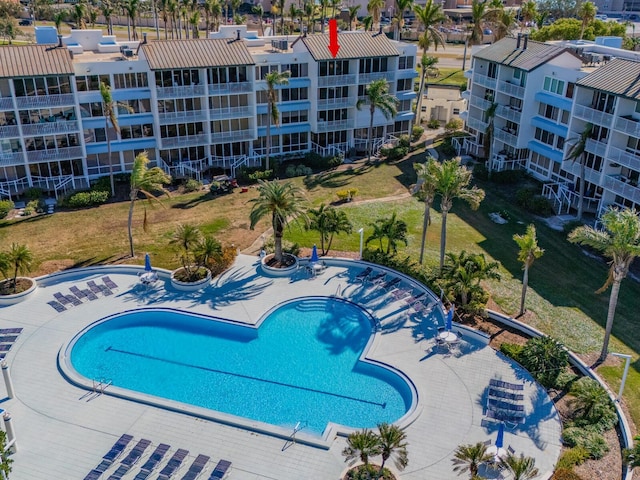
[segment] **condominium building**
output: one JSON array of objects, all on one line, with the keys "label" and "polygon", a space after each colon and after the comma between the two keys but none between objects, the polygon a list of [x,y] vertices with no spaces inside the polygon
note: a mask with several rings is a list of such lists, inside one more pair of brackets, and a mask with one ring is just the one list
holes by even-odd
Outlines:
[{"label": "condominium building", "polygon": [[544,183],[542,193],[552,201],[557,212],[564,213],[577,208],[578,200],[580,160],[567,160],[571,148],[590,124],[591,132],[586,142],[584,161],[586,167],[585,210],[597,214],[610,204],[640,208],[640,191],[637,186],[640,167],[640,126],[640,95],[637,84],[640,67],[636,53],[606,46],[605,43],[575,43],[549,44],[532,41],[525,36],[503,40],[473,53],[472,68],[465,74],[469,80],[467,93],[468,109],[462,114],[469,136],[458,144],[459,151],[483,158],[488,157],[487,130],[492,122],[490,160],[493,170],[523,169]]},{"label": "condominium building", "polygon": [[[33,186],[55,193],[69,189],[86,188],[92,180],[103,175],[130,171],[135,156],[145,150],[152,162],[172,174],[199,177],[212,167],[233,174],[241,165],[258,166],[266,152],[266,132],[268,119],[265,75],[272,70],[291,72],[288,84],[277,87],[280,124],[271,126],[271,156],[301,156],[312,150],[324,154],[343,154],[364,147],[371,118],[368,108],[356,109],[357,100],[364,98],[368,83],[383,77],[398,100],[398,114],[390,120],[376,110],[373,135],[378,143],[384,143],[390,135],[408,134],[412,128],[416,47],[389,40],[385,35],[360,32],[340,33],[340,51],[335,58],[330,54],[328,35],[259,38],[244,27],[231,26],[202,40],[168,40],[121,43],[97,30],[72,31],[71,35],[44,45],[11,46],[0,48],[0,197],[13,196]],[[110,85],[119,126],[117,130],[105,118],[99,84]],[[51,40],[51,31],[38,37]]]}]

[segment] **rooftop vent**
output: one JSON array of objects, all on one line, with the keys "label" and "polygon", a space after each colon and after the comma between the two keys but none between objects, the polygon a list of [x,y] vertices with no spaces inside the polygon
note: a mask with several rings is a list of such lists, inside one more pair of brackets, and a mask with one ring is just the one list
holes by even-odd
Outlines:
[{"label": "rooftop vent", "polygon": [[271,45],[274,50],[285,51],[289,50],[288,49],[288,42],[285,38],[285,40],[273,40],[271,41]]}]

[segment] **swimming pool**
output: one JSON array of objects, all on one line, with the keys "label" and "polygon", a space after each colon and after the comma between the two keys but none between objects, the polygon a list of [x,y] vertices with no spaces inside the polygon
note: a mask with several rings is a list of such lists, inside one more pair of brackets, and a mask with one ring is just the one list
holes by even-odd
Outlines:
[{"label": "swimming pool", "polygon": [[173,310],[138,310],[117,315],[100,321],[81,332],[67,347],[72,369],[87,379],[109,379],[115,387],[188,404],[289,429],[298,422],[307,426],[307,433],[321,434],[330,423],[356,428],[374,427],[381,422],[396,422],[410,410],[415,391],[407,379],[390,368],[360,359],[372,338],[372,321],[361,309],[346,301],[318,297],[288,302],[267,313],[258,328]]}]

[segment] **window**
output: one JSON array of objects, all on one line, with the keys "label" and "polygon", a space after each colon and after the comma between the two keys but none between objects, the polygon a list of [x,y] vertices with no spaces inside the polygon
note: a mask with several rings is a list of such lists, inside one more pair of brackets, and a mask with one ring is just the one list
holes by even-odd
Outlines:
[{"label": "window", "polygon": [[308,63],[303,63],[301,64],[283,64],[279,67],[281,72],[290,71],[290,78],[299,78],[308,77]]},{"label": "window", "polygon": [[17,97],[26,96],[41,96],[56,95],[70,93],[70,78],[67,76],[62,76],[58,77],[40,77],[30,78],[14,79],[14,85]]},{"label": "window", "polygon": [[491,78],[496,78],[497,72],[497,64],[493,62],[488,63],[487,76]]},{"label": "window", "polygon": [[545,130],[539,129],[541,128],[536,128],[535,133],[535,138],[543,143],[547,144],[548,145],[553,146],[555,142],[555,135]]},{"label": "window", "polygon": [[244,131],[249,129],[249,118],[240,118],[238,119],[228,119],[215,121],[211,122],[211,132],[214,134],[220,133],[233,132]]},{"label": "window", "polygon": [[519,69],[515,69],[514,72],[513,77],[515,81],[514,83],[521,86],[521,87],[525,87],[526,85],[526,81],[527,75],[525,71]]},{"label": "window", "polygon": [[248,95],[244,94],[242,95],[236,95],[220,96],[210,97],[210,109],[227,109],[237,107],[244,107],[248,106]]},{"label": "window", "polygon": [[118,101],[116,105],[117,110],[119,115],[136,114],[143,113],[147,113],[151,111],[149,99],[135,99],[131,100]]},{"label": "window", "polygon": [[560,123],[566,125],[568,124],[569,120],[570,112],[566,110],[561,110],[561,114]]},{"label": "window", "polygon": [[282,134],[282,152],[291,152],[304,150],[308,149],[308,132],[300,132],[302,133]]},{"label": "window", "polygon": [[543,88],[545,90],[558,95],[562,95],[563,94],[565,82],[561,80],[555,78],[549,77],[545,77]]},{"label": "window", "polygon": [[120,135],[123,140],[128,139],[133,139],[147,137],[153,137],[153,124],[142,124],[140,125],[120,126]]},{"label": "window", "polygon": [[458,108],[453,108],[452,110],[452,114],[455,115],[459,115],[460,113],[460,109]]},{"label": "window", "polygon": [[412,90],[413,88],[413,79],[401,79],[397,80],[397,86],[396,91],[403,91]]},{"label": "window", "polygon": [[337,109],[335,110],[324,110],[318,111],[317,116],[318,121],[322,122],[329,121],[327,122],[346,120],[348,117],[347,109]]},{"label": "window", "polygon": [[615,106],[615,96],[606,93],[601,91],[595,91],[592,98],[592,108],[607,113],[613,113]]},{"label": "window", "polygon": [[170,70],[156,71],[155,76],[156,86],[161,88],[197,85],[200,83],[200,79],[199,70],[195,69],[179,69],[177,70]]},{"label": "window", "polygon": [[330,76],[336,76],[345,75],[349,74],[349,60],[337,60],[335,61],[323,61],[318,63],[319,73],[319,77]]},{"label": "window", "polygon": [[90,75],[88,76],[76,76],[76,87],[78,91],[99,91],[101,82],[109,86],[111,85],[109,75]]},{"label": "window", "polygon": [[[259,104],[267,104],[268,102],[268,91],[266,90],[260,90],[256,91],[256,103]],[[276,96],[278,94],[277,90],[276,92]]]},{"label": "window", "polygon": [[348,86],[339,87],[319,88],[319,99],[323,100],[327,99],[346,98],[349,96]]},{"label": "window", "polygon": [[[256,69],[256,80],[264,80],[267,74],[271,72],[277,72],[278,70],[278,65],[269,65],[265,66],[257,66]],[[221,83],[226,83],[224,82],[218,82]]]},{"label": "window", "polygon": [[304,100],[308,99],[308,87],[302,87],[300,88],[286,88],[281,90],[281,102]]},{"label": "window", "polygon": [[91,102],[89,103],[80,103],[80,108],[81,118],[95,117],[99,117],[104,115],[102,108],[102,102]]},{"label": "window", "polygon": [[403,57],[399,57],[399,68],[400,70],[405,69],[413,69],[414,67],[414,57],[412,56],[405,56]]},{"label": "window", "polygon": [[387,67],[388,59],[385,57],[381,58],[366,58],[360,59],[359,64],[359,73],[368,73],[387,72]]},{"label": "window", "polygon": [[136,73],[114,74],[114,88],[118,89],[133,88],[139,88],[148,87],[148,78],[145,73],[139,72],[141,73]]},{"label": "window", "polygon": [[568,82],[565,96],[568,98],[573,98],[575,87],[575,83],[571,82]]},{"label": "window", "polygon": [[555,121],[557,120],[559,112],[559,108],[544,103],[540,103],[538,113],[542,116],[548,119]]}]

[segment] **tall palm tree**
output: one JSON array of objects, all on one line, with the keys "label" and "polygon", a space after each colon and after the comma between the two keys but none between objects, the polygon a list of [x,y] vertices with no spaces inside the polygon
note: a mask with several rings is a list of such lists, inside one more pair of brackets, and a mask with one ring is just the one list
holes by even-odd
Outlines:
[{"label": "tall palm tree", "polygon": [[432,44],[437,52],[438,45],[445,48],[445,38],[443,34],[437,27],[441,22],[445,21],[447,17],[443,13],[441,4],[436,3],[432,0],[427,0],[424,6],[416,5],[413,8],[416,15],[416,19],[422,24],[425,29],[421,36],[420,43],[425,53]]},{"label": "tall palm tree", "polygon": [[424,164],[413,164],[418,178],[416,195],[424,202],[425,206],[423,221],[419,263],[423,263],[425,245],[428,225],[431,223],[430,210],[435,198],[437,183],[437,178],[434,171],[437,167],[437,161],[430,155]]},{"label": "tall palm tree", "polygon": [[537,5],[535,0],[529,0],[522,3],[521,8],[521,31],[536,19],[537,13]]},{"label": "tall palm tree", "polygon": [[485,191],[474,186],[469,188],[473,173],[464,166],[460,166],[460,158],[457,157],[439,164],[435,172],[437,180],[437,186],[436,190],[441,198],[441,212],[442,218],[440,252],[440,271],[443,268],[446,245],[447,216],[453,204],[454,199],[459,198],[465,201],[470,205],[472,209],[477,209],[485,196]]},{"label": "tall palm tree", "polygon": [[235,18],[237,11],[241,6],[242,4],[242,0],[231,0],[230,3],[231,8],[232,12],[232,18]]},{"label": "tall palm tree", "polygon": [[349,30],[352,31],[353,29],[354,19],[356,21],[359,10],[359,5],[354,5],[356,6],[352,6],[348,7],[349,15]]},{"label": "tall palm tree", "polygon": [[513,480],[531,480],[538,476],[539,471],[535,466],[535,459],[531,457],[526,457],[521,452],[520,456],[517,456],[510,454],[507,457],[500,460],[500,464],[509,471],[512,475]]},{"label": "tall palm tree", "polygon": [[317,231],[320,233],[321,250],[322,255],[326,255],[330,249],[334,235],[342,232],[347,233],[351,233],[353,229],[352,225],[344,211],[335,208],[322,203],[318,208],[309,210],[310,221],[306,229]]},{"label": "tall palm tree", "polygon": [[579,196],[577,216],[578,221],[582,220],[584,206],[585,184],[586,183],[585,176],[585,156],[586,144],[592,133],[593,127],[592,123],[587,123],[584,129],[578,137],[572,139],[567,142],[570,146],[567,152],[567,156],[564,160],[571,161],[574,163],[578,163],[580,167],[579,179],[580,183],[579,190]]},{"label": "tall palm tree", "polygon": [[266,134],[266,151],[265,170],[269,170],[269,162],[271,147],[271,121],[277,126],[279,125],[279,110],[277,106],[278,98],[278,92],[275,86],[286,85],[289,83],[290,71],[281,72],[281,73],[276,70],[268,73],[264,77],[267,87],[268,111]]},{"label": "tall palm tree", "polygon": [[89,21],[90,26],[92,29],[95,28],[96,20],[97,22],[98,13],[98,9],[94,7],[90,6],[88,8],[88,14],[87,14]]},{"label": "tall palm tree", "polygon": [[200,15],[200,11],[198,10],[194,10],[189,18],[189,23],[191,27],[192,31],[192,38],[197,39],[199,38],[199,29]]},{"label": "tall palm tree", "polygon": [[371,15],[373,22],[372,26],[380,24],[381,11],[385,8],[385,0],[369,0],[367,6],[367,12]]},{"label": "tall palm tree", "polygon": [[371,31],[372,30],[373,22],[373,18],[371,15],[367,15],[369,16],[364,17],[362,22],[365,32],[367,31]]},{"label": "tall palm tree", "polygon": [[446,254],[447,260],[442,269],[441,277],[446,288],[452,292],[455,296],[460,298],[460,302],[462,306],[466,306],[472,298],[474,293],[481,290],[480,282],[489,279],[500,280],[500,275],[497,270],[499,269],[499,263],[495,262],[488,262],[483,254],[468,253],[463,250],[457,255],[451,252]]},{"label": "tall palm tree", "polygon": [[483,42],[483,22],[488,19],[496,15],[496,9],[491,7],[487,0],[472,0],[471,10],[472,16],[472,22],[473,26],[471,34],[468,41],[470,45],[477,45]]},{"label": "tall palm tree", "polygon": [[438,62],[440,58],[433,56],[429,56],[424,52],[421,58],[421,76],[418,95],[418,99],[416,107],[416,115],[415,124],[420,126],[421,122],[421,114],[423,98],[425,94],[426,82],[426,78],[429,70],[433,69]]},{"label": "tall palm tree", "polygon": [[[371,235],[367,238],[365,243],[368,244],[372,241],[377,240],[380,246],[380,250],[385,252],[387,255],[391,253],[395,254],[397,251],[398,242],[402,242],[406,245],[408,244],[407,235],[408,228],[406,223],[402,220],[397,219],[397,214],[395,211],[391,216],[379,219],[372,223],[373,231]],[[387,244],[386,249],[383,248],[383,242],[386,238]]]},{"label": "tall palm tree", "polygon": [[[135,203],[139,198],[141,193],[145,197],[148,202],[156,202],[161,204],[161,200],[153,192],[161,192],[167,196],[171,196],[168,191],[163,187],[171,182],[171,177],[158,167],[148,169],[147,165],[149,161],[146,152],[142,152],[135,157],[130,179],[130,202],[128,218],[128,233],[131,257],[135,256],[133,240],[133,215]],[[148,226],[147,217],[147,212],[145,207],[144,211],[143,226],[145,232]]]},{"label": "tall palm tree", "polygon": [[[286,0],[275,0],[275,5],[273,6],[277,7],[277,12],[279,13],[280,17],[280,34],[284,34],[284,19],[286,3]],[[275,29],[275,19],[274,21],[274,31]]]},{"label": "tall palm tree", "polygon": [[56,29],[59,34],[61,31],[61,26],[67,17],[68,11],[66,10],[57,10],[53,17],[53,21]]},{"label": "tall palm tree", "polygon": [[358,100],[356,107],[360,110],[362,106],[368,104],[370,109],[370,123],[368,133],[368,162],[371,161],[373,146],[373,129],[374,117],[376,110],[380,110],[387,120],[393,117],[397,114],[397,105],[398,101],[396,97],[389,93],[389,85],[385,79],[379,79],[371,82],[366,88],[366,99]]},{"label": "tall palm tree", "polygon": [[264,14],[264,10],[262,4],[258,4],[252,7],[252,13],[256,15],[257,15],[260,27],[262,37],[264,35],[263,18]]},{"label": "tall palm tree", "polygon": [[408,464],[408,457],[406,437],[405,431],[397,426],[386,423],[378,424],[380,452],[382,459],[379,474],[381,476],[387,459],[393,458],[394,464],[397,469],[401,472]]},{"label": "tall palm tree", "polygon": [[342,1],[343,0],[330,0],[330,4],[332,9],[332,13],[331,18],[335,18],[336,16],[336,11],[337,9],[340,5]]},{"label": "tall palm tree", "polygon": [[405,24],[404,15],[407,10],[411,10],[414,4],[414,0],[395,0],[395,10],[394,14],[395,32],[396,32],[395,39],[397,40],[401,40],[401,31]]},{"label": "tall palm tree", "polygon": [[635,210],[611,208],[604,213],[600,220],[604,230],[597,230],[588,226],[581,226],[572,231],[569,235],[569,242],[585,245],[600,251],[607,257],[611,259],[608,279],[598,292],[602,292],[611,286],[611,290],[603,345],[599,361],[604,361],[607,355],[610,336],[612,330],[621,282],[628,274],[630,265],[636,257],[640,256],[640,218]]},{"label": "tall palm tree", "polygon": [[114,13],[114,8],[111,2],[107,0],[104,0],[101,4],[101,12],[105,20],[107,27],[107,35],[113,35],[113,26],[112,17]]},{"label": "tall palm tree", "polygon": [[77,29],[86,29],[86,25],[85,18],[87,5],[83,2],[77,2],[73,7],[73,16]]},{"label": "tall palm tree", "polygon": [[582,20],[580,35],[580,40],[584,39],[583,38],[585,29],[595,18],[597,12],[597,8],[595,4],[588,0],[581,3],[578,9],[577,15]]},{"label": "tall palm tree", "polygon": [[494,39],[497,41],[510,35],[513,29],[515,29],[517,25],[516,18],[516,11],[502,8],[497,10],[493,24]]},{"label": "tall palm tree", "polygon": [[350,434],[347,438],[347,444],[342,453],[345,458],[345,462],[352,462],[359,460],[367,466],[369,463],[369,457],[380,454],[380,445],[378,436],[372,431],[368,429],[364,429]]},{"label": "tall palm tree", "polygon": [[9,268],[12,272],[11,284],[13,287],[14,294],[17,290],[17,278],[19,273],[26,274],[31,270],[33,259],[33,255],[30,249],[26,245],[22,244],[12,243],[11,247],[5,254],[5,260]]},{"label": "tall palm tree", "polygon": [[253,204],[250,214],[250,229],[254,229],[259,220],[267,215],[271,215],[272,226],[274,233],[275,254],[274,257],[277,262],[282,262],[283,258],[282,243],[284,228],[288,225],[290,220],[294,220],[302,217],[306,219],[305,207],[306,203],[301,189],[297,186],[289,182],[282,183],[275,181],[271,182],[260,180],[258,187],[258,197],[249,201]]},{"label": "tall palm tree", "polygon": [[131,33],[129,35],[128,39],[131,40],[131,34],[132,32],[133,40],[137,40],[138,37],[136,27],[136,19],[139,13],[140,5],[140,0],[127,0],[124,5],[125,11],[129,20],[131,27]]},{"label": "tall palm tree", "polygon": [[514,241],[518,244],[519,248],[518,260],[523,263],[523,274],[521,300],[520,305],[519,316],[523,315],[525,310],[525,301],[528,285],[529,269],[535,260],[544,254],[544,249],[539,247],[537,241],[535,225],[531,224],[526,228],[526,233],[521,235],[517,234],[513,236]]},{"label": "tall palm tree", "polygon": [[476,444],[468,444],[458,446],[455,452],[452,461],[454,465],[453,471],[458,473],[458,475],[468,472],[471,480],[477,476],[480,465],[490,461],[494,458],[492,455],[487,453],[487,447],[483,442],[479,442]]},{"label": "tall palm tree", "polygon": [[494,132],[494,124],[496,111],[498,106],[498,102],[493,102],[485,112],[485,117],[487,121],[487,126],[484,133],[483,140],[483,146],[484,152],[487,157],[487,175],[490,180],[492,176],[493,166],[492,156]]}]

